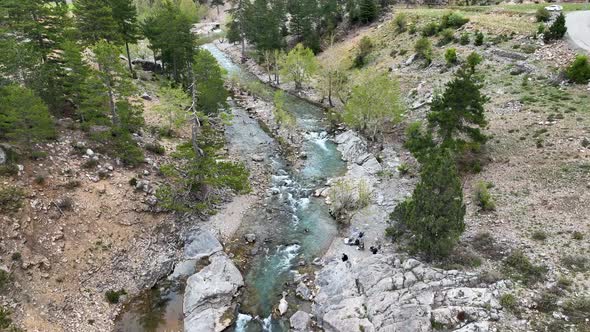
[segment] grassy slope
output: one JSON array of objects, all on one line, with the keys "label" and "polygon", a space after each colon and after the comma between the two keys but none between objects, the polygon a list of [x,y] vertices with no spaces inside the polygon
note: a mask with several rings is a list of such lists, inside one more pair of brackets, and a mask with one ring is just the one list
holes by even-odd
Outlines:
[{"label": "grassy slope", "polygon": [[[587,293],[590,286],[588,267],[577,271],[563,262],[567,256],[587,256],[590,251],[590,244],[587,240],[590,235],[590,195],[587,189],[590,184],[590,150],[581,147],[584,138],[590,137],[590,97],[586,86],[554,86],[549,84],[548,77],[556,72],[574,56],[565,42],[543,47],[530,37],[537,28],[533,13],[539,5],[508,5],[462,9],[461,13],[471,19],[457,34],[482,30],[488,41],[501,34],[510,37],[490,47],[518,52],[529,44],[534,53],[528,55],[527,63],[537,68],[529,75],[510,75],[515,63],[509,60],[491,55],[486,47],[477,47],[472,44],[463,46],[456,43],[440,47],[433,46],[434,65],[424,70],[415,65],[407,67],[403,64],[413,52],[413,46],[420,34],[398,33],[390,19],[381,24],[358,29],[317,57],[323,65],[338,63],[343,68],[349,68],[359,40],[364,36],[370,37],[376,46],[365,69],[374,68],[385,71],[390,68],[401,84],[402,96],[406,96],[420,85],[427,90],[440,91],[451,75],[451,71],[445,69],[443,56],[445,48],[454,47],[462,60],[473,50],[484,55],[485,60],[480,69],[486,78],[485,93],[492,98],[486,107],[489,124],[485,131],[492,137],[488,144],[486,155],[488,162],[480,174],[465,174],[465,195],[468,206],[467,229],[461,246],[477,251],[471,240],[480,232],[490,232],[500,247],[523,250],[536,263],[549,266],[548,280],[555,280],[565,275],[574,281],[574,287],[561,296],[566,299],[578,292]],[[473,201],[473,187],[480,180],[491,181],[494,185],[491,192],[496,201],[497,208],[495,212],[482,213]],[[420,28],[430,21],[437,20],[449,9],[399,8],[395,13],[404,13]],[[552,318],[538,312],[525,310],[524,317],[539,324],[547,324]],[[485,258],[480,269],[501,271],[501,261]],[[407,122],[424,117],[426,110],[408,111]],[[544,232],[548,237],[542,241],[531,238],[534,232]],[[534,297],[534,290],[522,288],[520,295]],[[567,4],[565,10],[581,8],[580,4]],[[582,233],[585,240],[573,239],[574,232]],[[439,37],[430,37],[434,46]],[[507,330],[520,329],[506,325]],[[484,258],[486,253],[478,252]]]}]

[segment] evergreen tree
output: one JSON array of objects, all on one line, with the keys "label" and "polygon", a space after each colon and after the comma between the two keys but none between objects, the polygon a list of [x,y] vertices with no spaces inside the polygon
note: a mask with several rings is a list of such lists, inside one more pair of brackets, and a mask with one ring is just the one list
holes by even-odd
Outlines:
[{"label": "evergreen tree", "polygon": [[196,89],[198,97],[197,106],[198,110],[206,115],[214,115],[218,114],[220,110],[227,107],[226,101],[228,96],[228,93],[224,86],[223,73],[216,60],[210,52],[203,49],[199,49],[194,58],[193,69],[193,73],[196,84]]},{"label": "evergreen tree", "polygon": [[154,110],[163,116],[168,123],[167,126],[168,133],[171,133],[173,129],[180,128],[187,120],[188,115],[187,110],[191,104],[191,98],[180,88],[162,87],[159,91],[159,95],[160,103],[154,107]]},{"label": "evergreen tree", "polygon": [[317,0],[289,0],[288,5],[288,9],[291,16],[289,28],[292,35],[296,37],[298,41],[302,42],[304,46],[311,49],[315,53],[320,51],[319,36],[319,32],[317,31],[318,15],[319,10]]},{"label": "evergreen tree", "polygon": [[447,256],[459,239],[465,228],[464,220],[465,208],[463,201],[462,185],[458,176],[454,159],[449,151],[442,149],[431,155],[430,159],[423,165],[420,180],[415,189],[411,198],[398,205],[391,217],[403,225],[413,236],[411,244],[416,250],[423,252],[428,259]]},{"label": "evergreen tree", "polygon": [[161,9],[151,16],[146,19],[142,26],[143,33],[149,40],[152,49],[159,52],[165,72],[169,74],[174,81],[189,86],[189,78],[188,73],[192,64],[194,52],[195,40],[194,36],[191,32],[192,25],[190,19],[182,13],[178,7],[167,1]]},{"label": "evergreen tree", "polygon": [[111,0],[113,18],[117,25],[117,31],[125,45],[129,68],[130,72],[133,72],[129,48],[129,43],[136,43],[139,38],[139,34],[140,32],[137,20],[137,10],[132,0]]},{"label": "evergreen tree", "polygon": [[223,0],[211,0],[210,6],[215,6],[217,11],[217,15],[220,15],[220,12],[219,7],[225,5],[225,1]]},{"label": "evergreen tree", "polygon": [[466,138],[470,139],[476,147],[486,142],[487,138],[480,129],[486,125],[484,104],[490,99],[484,95],[480,91],[483,86],[480,81],[475,72],[475,66],[478,61],[475,56],[471,56],[472,60],[469,65],[461,68],[457,71],[453,80],[446,84],[446,88],[442,95],[435,96],[431,106],[431,111],[428,115],[428,120],[430,128],[436,128],[438,135],[442,141],[442,146],[457,151],[463,149],[467,144]]},{"label": "evergreen tree", "polygon": [[363,23],[368,23],[374,21],[378,16],[378,7],[375,1],[376,0],[360,0],[359,9],[359,21]]},{"label": "evergreen tree", "polygon": [[548,42],[552,40],[557,40],[563,38],[563,37],[567,31],[567,28],[565,22],[565,17],[562,12],[559,15],[553,23],[549,28],[544,34],[544,42]]},{"label": "evergreen tree", "polygon": [[16,85],[9,85],[4,87],[0,88],[0,98],[2,101],[0,104],[0,139],[7,139],[21,146],[26,149],[31,149],[33,143],[43,140],[55,137],[54,124],[47,107],[39,97],[34,94],[32,90]]},{"label": "evergreen tree", "polygon": [[82,40],[87,45],[91,45],[96,43],[101,40],[106,40],[112,42],[120,42],[122,39],[118,25],[113,15],[113,8],[111,0],[77,0],[74,12],[78,29]]},{"label": "evergreen tree", "polygon": [[248,21],[246,32],[246,38],[253,43],[258,51],[262,53],[265,51],[283,48],[285,43],[281,31],[282,22],[285,20],[285,10],[281,0],[255,0],[252,5],[248,7],[246,14]]},{"label": "evergreen tree", "polygon": [[232,18],[232,21],[228,24],[229,28],[227,37],[229,42],[234,43],[241,43],[241,49],[242,61],[244,61],[246,56],[245,49],[246,33],[248,29],[249,19],[248,21],[249,7],[251,6],[251,2],[248,0],[231,0],[232,4],[232,9],[228,11]]}]

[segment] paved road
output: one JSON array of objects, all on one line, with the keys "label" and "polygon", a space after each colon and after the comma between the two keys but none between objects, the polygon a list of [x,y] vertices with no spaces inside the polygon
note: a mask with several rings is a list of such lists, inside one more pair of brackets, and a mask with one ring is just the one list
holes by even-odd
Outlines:
[{"label": "paved road", "polygon": [[569,37],[571,41],[581,48],[585,50],[590,53],[590,10],[586,11],[577,11],[566,14],[566,20],[567,32]]}]

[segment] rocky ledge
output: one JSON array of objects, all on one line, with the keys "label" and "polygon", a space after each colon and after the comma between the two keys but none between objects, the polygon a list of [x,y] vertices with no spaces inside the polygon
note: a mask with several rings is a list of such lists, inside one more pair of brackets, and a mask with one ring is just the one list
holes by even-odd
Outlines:
[{"label": "rocky ledge", "polygon": [[502,281],[489,285],[481,284],[476,274],[451,270],[447,271],[430,267],[414,259],[407,259],[403,261],[390,253],[369,256],[362,260],[343,262],[338,259],[334,259],[326,264],[316,277],[316,285],[319,289],[313,307],[313,313],[326,332],[335,331],[341,332],[354,331],[395,331],[422,332],[431,331],[436,327],[464,331],[490,331],[490,322],[498,320],[501,307],[497,299],[501,290],[506,288],[507,284]]}]

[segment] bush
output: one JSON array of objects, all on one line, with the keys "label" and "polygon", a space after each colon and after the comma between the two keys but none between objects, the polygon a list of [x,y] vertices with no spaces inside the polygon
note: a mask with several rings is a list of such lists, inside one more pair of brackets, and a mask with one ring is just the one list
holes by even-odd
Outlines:
[{"label": "bush", "polygon": [[464,32],[463,34],[462,32],[459,42],[462,45],[468,45],[470,42],[470,36],[468,32]]},{"label": "bush", "polygon": [[428,37],[436,35],[439,30],[439,28],[438,24],[434,22],[430,22],[423,27],[421,31],[421,35],[424,37]]},{"label": "bush", "polygon": [[469,21],[469,19],[464,17],[460,14],[456,12],[452,12],[446,14],[442,16],[440,25],[441,29],[448,28],[455,28],[455,29],[459,28],[465,24]]},{"label": "bush", "polygon": [[490,211],[495,210],[495,203],[489,191],[490,184],[483,181],[479,181],[475,187],[475,202],[482,210],[486,211]]},{"label": "bush", "polygon": [[578,272],[584,272],[588,270],[590,266],[589,265],[588,260],[586,257],[579,255],[568,255],[561,258],[561,260],[562,264],[569,269]]},{"label": "bush", "polygon": [[566,70],[566,74],[567,78],[576,83],[581,84],[587,84],[590,80],[590,64],[587,56],[583,55],[577,55],[574,61],[570,64]]},{"label": "bush", "polygon": [[145,145],[145,148],[146,150],[158,155],[164,155],[166,150],[165,151],[165,147],[160,144],[156,142],[154,143],[149,143]]},{"label": "bush", "polygon": [[65,188],[71,190],[77,188],[81,186],[81,182],[78,180],[71,180],[64,184],[64,186]]},{"label": "bush", "polygon": [[580,296],[570,300],[565,303],[564,308],[564,313],[569,317],[572,322],[577,323],[587,323],[587,320],[590,315],[590,297],[586,296],[585,298]]},{"label": "bush", "polygon": [[[547,290],[543,292],[542,292],[540,297],[536,300],[536,309],[540,311],[541,312],[549,313],[553,311],[557,308],[557,305],[558,297],[555,290]],[[559,291],[559,289],[556,290]]]},{"label": "bush", "polygon": [[478,31],[476,31],[475,34],[474,45],[479,46],[483,45],[484,40],[484,36],[482,32]]},{"label": "bush", "polygon": [[504,266],[507,273],[514,278],[523,282],[528,285],[531,285],[542,280],[547,272],[547,268],[543,266],[539,266],[532,264],[528,257],[521,251],[518,250],[513,252],[510,256],[508,256],[504,262]]},{"label": "bush", "polygon": [[373,44],[370,38],[365,36],[360,40],[356,57],[355,57],[353,65],[354,68],[362,68],[366,63],[366,58],[371,52],[373,48]]},{"label": "bush", "polygon": [[504,249],[498,243],[489,232],[481,232],[476,234],[471,243],[472,247],[476,250],[481,253],[485,256],[494,259],[498,259],[502,257]]},{"label": "bush", "polygon": [[408,24],[408,20],[407,15],[403,13],[400,13],[396,15],[393,21],[397,31],[401,33],[401,32],[405,32],[407,29]]},{"label": "bush", "polygon": [[353,184],[348,181],[340,180],[330,188],[330,197],[332,200],[332,204],[330,208],[330,213],[337,219],[342,221],[344,216],[349,212],[367,206],[370,202],[370,196],[371,192],[366,182],[362,180],[358,182],[356,192]]},{"label": "bush", "polygon": [[107,291],[105,294],[105,296],[108,302],[112,304],[116,304],[119,303],[120,297],[127,294],[127,292],[123,289],[117,291],[111,290]]},{"label": "bush", "polygon": [[410,170],[410,166],[406,163],[404,163],[406,162],[402,163],[397,167],[398,173],[399,171],[400,176],[403,176],[408,174]]},{"label": "bush", "polygon": [[425,60],[428,66],[432,60],[432,47],[431,43],[429,39],[425,37],[423,37],[418,40],[415,45],[415,49],[417,56]]},{"label": "bush", "polygon": [[547,9],[543,8],[539,8],[536,12],[535,15],[536,21],[539,22],[546,22],[550,20],[551,16],[551,14]]},{"label": "bush", "polygon": [[2,306],[0,306],[0,330],[8,329],[11,325],[12,324],[11,313],[10,311]]},{"label": "bush", "polygon": [[0,165],[0,176],[14,176],[18,174],[18,167],[16,164],[12,163],[6,163],[8,164]]},{"label": "bush", "polygon": [[509,293],[504,293],[500,298],[500,303],[502,307],[512,312],[516,310],[517,308],[517,301],[514,295],[513,295]]},{"label": "bush", "polygon": [[0,292],[4,291],[8,286],[10,282],[10,277],[9,273],[2,269],[0,269]]},{"label": "bush", "polygon": [[22,189],[13,186],[9,186],[4,188],[0,189],[0,212],[4,212],[6,213],[11,212],[15,212],[22,206],[22,202],[24,198],[24,193]]},{"label": "bush", "polygon": [[565,24],[565,16],[561,12],[558,17],[544,34],[544,40],[545,42],[549,42],[553,40],[557,40],[563,38],[563,37],[567,31],[567,28]]},{"label": "bush", "polygon": [[576,231],[574,231],[572,237],[575,240],[583,240],[584,236],[582,232]]},{"label": "bush", "polygon": [[34,179],[34,183],[38,185],[42,185],[45,184],[46,180],[45,176],[43,175],[36,175]]},{"label": "bush", "polygon": [[532,237],[532,239],[539,241],[545,241],[547,237],[547,235],[544,231],[536,230],[538,231],[534,231],[531,237]]},{"label": "bush", "polygon": [[439,41],[438,45],[441,46],[448,44],[454,41],[454,30],[453,30],[449,28],[442,30],[440,34],[441,38]]},{"label": "bush", "polygon": [[456,49],[452,48],[450,48],[445,51],[445,58],[447,65],[451,66],[457,63],[457,56]]},{"label": "bush", "polygon": [[411,23],[408,30],[409,34],[413,35],[416,34],[417,30],[417,25],[415,23]]}]

